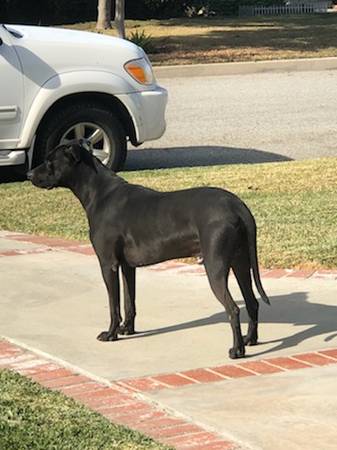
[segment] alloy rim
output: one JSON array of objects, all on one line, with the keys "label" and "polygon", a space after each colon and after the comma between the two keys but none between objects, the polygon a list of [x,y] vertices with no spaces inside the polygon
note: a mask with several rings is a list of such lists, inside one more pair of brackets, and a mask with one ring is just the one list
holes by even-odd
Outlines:
[{"label": "alloy rim", "polygon": [[60,144],[65,144],[70,141],[76,139],[85,139],[91,142],[93,153],[103,164],[107,164],[110,158],[111,152],[111,144],[107,134],[103,129],[96,124],[89,122],[81,122],[74,125],[67,130],[63,135],[60,141]]}]

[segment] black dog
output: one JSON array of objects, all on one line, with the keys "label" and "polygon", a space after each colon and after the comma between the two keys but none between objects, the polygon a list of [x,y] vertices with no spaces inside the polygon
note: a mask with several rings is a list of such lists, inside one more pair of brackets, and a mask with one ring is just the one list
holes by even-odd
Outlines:
[{"label": "black dog", "polygon": [[[229,352],[231,358],[243,357],[245,353],[245,345],[257,345],[258,305],[252,287],[251,268],[258,291],[265,302],[270,303],[261,284],[258,267],[256,247],[256,227],[254,218],[245,204],[232,193],[218,188],[197,188],[171,192],[159,192],[137,185],[130,184],[105,167],[84,147],[82,141],[60,146],[50,153],[44,163],[29,173],[28,177],[36,187],[44,188],[67,187],[78,197],[87,214],[90,230],[90,238],[100,263],[109,298],[111,322],[109,329],[98,335],[100,341],[112,341],[117,339],[119,334],[133,334],[135,318],[135,268],[171,259],[203,254],[203,260],[210,285],[215,295],[225,308],[232,327],[234,343]],[[243,338],[241,332],[239,310],[228,290],[228,275],[231,267],[234,271],[244,298],[250,319],[247,335]],[[121,325],[119,271],[121,266],[124,287],[125,319]]]}]

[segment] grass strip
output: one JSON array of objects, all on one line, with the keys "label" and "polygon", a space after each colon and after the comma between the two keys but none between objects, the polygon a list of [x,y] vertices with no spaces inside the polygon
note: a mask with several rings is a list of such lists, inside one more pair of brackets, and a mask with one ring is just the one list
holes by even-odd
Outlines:
[{"label": "grass strip", "polygon": [[[244,165],[233,165],[151,170],[121,173],[129,182],[140,184],[163,191],[201,186],[218,186],[232,191],[240,196],[251,209],[256,218],[258,229],[258,247],[261,265],[266,268],[282,267],[293,268],[337,268],[337,157],[303,161]],[[71,192],[63,189],[48,191],[37,189],[27,182],[4,184],[0,185],[0,229],[83,240],[88,240],[88,227],[86,217],[78,201]]]},{"label": "grass strip", "polygon": [[123,450],[163,450],[169,448],[159,444],[139,433],[118,425],[111,424],[107,419],[59,393],[48,390],[13,372],[3,369],[0,373],[0,450],[110,450],[114,449]]}]

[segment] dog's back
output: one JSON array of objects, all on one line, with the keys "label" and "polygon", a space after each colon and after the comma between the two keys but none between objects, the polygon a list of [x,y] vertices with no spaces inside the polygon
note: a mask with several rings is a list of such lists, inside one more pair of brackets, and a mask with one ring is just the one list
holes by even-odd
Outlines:
[{"label": "dog's back", "polygon": [[235,195],[218,188],[198,188],[169,192],[160,192],[135,185],[123,183],[119,189],[114,190],[110,198],[105,198],[105,208],[111,208],[111,216],[104,210],[104,216],[111,224],[105,228],[104,240],[110,240],[109,227],[113,232],[113,240],[118,233],[118,239],[123,247],[123,255],[129,263],[134,266],[148,265],[174,258],[180,258],[197,255],[202,251],[202,237],[205,233],[211,233],[212,229],[222,228],[226,224],[232,224],[240,233],[242,224],[239,211],[243,206],[242,202]]}]

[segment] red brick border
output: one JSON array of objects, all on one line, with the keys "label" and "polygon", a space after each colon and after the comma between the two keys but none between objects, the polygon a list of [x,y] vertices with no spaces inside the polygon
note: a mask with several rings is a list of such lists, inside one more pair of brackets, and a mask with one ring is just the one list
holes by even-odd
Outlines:
[{"label": "red brick border", "polygon": [[[35,244],[41,245],[41,248],[18,250],[12,250],[0,252],[0,257],[24,255],[35,253],[42,253],[55,250],[64,250],[72,252],[79,253],[86,255],[95,255],[94,251],[91,245],[86,242],[50,237],[38,236],[21,233],[14,233],[3,231],[1,237],[15,241],[27,242]],[[301,279],[314,278],[337,279],[337,270],[291,269],[261,269],[261,275],[265,278],[303,278]],[[173,260],[147,267],[149,270],[158,271],[166,271],[171,270],[183,274],[196,274],[206,276],[205,271],[203,266],[198,264],[187,264],[180,261]]]},{"label": "red brick border", "polygon": [[19,242],[26,242],[42,246],[38,248],[19,250],[13,250],[0,252],[0,256],[12,256],[29,254],[34,253],[42,253],[55,250],[64,250],[89,255],[94,255],[95,253],[91,245],[87,242],[65,239],[54,237],[40,236],[18,233],[3,232],[1,237]]},{"label": "red brick border", "polygon": [[175,416],[138,396],[138,394],[155,390],[165,389],[173,389],[188,385],[202,384],[246,377],[266,375],[300,369],[337,364],[337,348],[326,349],[318,351],[292,355],[288,357],[274,357],[261,360],[248,361],[209,368],[202,368],[168,374],[121,380],[108,384],[104,384],[54,362],[4,340],[0,341],[0,369],[7,368],[15,371],[50,389],[56,390],[82,403],[91,409],[103,415],[113,422],[130,427],[142,432],[159,441],[183,450],[219,449],[228,450],[238,448],[236,444],[225,439],[216,433],[210,432],[197,425]]},{"label": "red brick border", "polygon": [[115,383],[134,392],[146,392],[168,388],[178,388],[187,385],[216,382],[231,379],[272,374],[292,370],[310,368],[334,364],[337,364],[337,349],[328,349],[300,354],[296,354],[289,357],[277,357],[267,358],[262,360],[246,361],[239,363],[207,368],[203,368],[167,374],[122,380],[119,380]]},{"label": "red brick border", "polygon": [[64,368],[59,364],[48,360],[16,345],[4,340],[0,340],[0,370],[6,368],[17,372],[50,389],[56,390],[76,400],[104,416],[112,422],[133,428],[163,443],[171,446],[179,450],[231,450],[238,449],[238,445],[225,439],[220,435],[207,430],[182,418],[175,416],[138,396],[134,391],[116,383],[106,385],[92,379],[88,376],[77,373],[73,369]]}]

